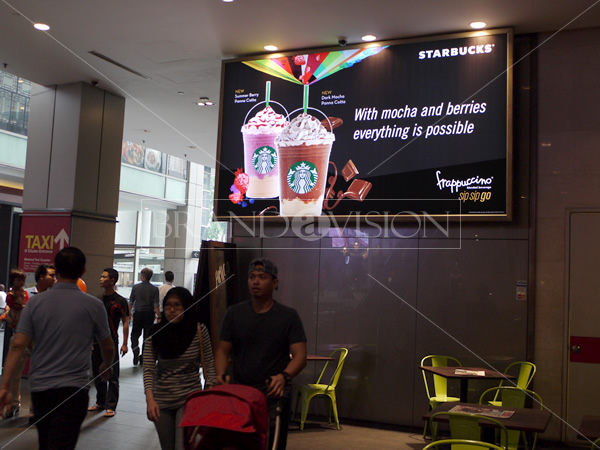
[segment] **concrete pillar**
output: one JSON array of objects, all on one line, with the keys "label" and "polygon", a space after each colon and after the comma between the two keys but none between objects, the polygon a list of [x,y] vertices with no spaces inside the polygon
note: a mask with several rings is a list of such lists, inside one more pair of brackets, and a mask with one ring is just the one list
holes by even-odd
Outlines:
[{"label": "concrete pillar", "polygon": [[115,222],[118,210],[121,148],[122,142],[125,99],[79,81],[79,83],[37,89],[32,93],[26,166],[23,199],[24,220],[28,215],[48,216],[60,213],[70,215],[70,245],[80,248],[87,256],[87,272],[83,278],[88,285],[88,292],[94,294],[99,293],[98,280],[103,268],[113,266]]}]

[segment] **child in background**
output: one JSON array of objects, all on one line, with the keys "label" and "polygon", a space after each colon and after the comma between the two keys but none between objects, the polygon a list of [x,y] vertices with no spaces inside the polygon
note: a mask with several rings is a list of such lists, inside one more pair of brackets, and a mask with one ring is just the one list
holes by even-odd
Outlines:
[{"label": "child in background", "polygon": [[24,289],[26,274],[21,268],[12,268],[9,275],[9,280],[11,288],[6,297],[6,304],[10,309],[7,314],[6,320],[9,327],[15,330],[22,310],[29,299],[29,295]]},{"label": "child in background", "polygon": [[[6,297],[6,302],[9,309],[6,315],[6,320],[7,326],[11,328],[13,333],[13,338],[22,311],[29,299],[29,295],[24,289],[26,274],[21,268],[15,268],[10,270],[9,279],[11,288]],[[26,351],[16,367],[15,373],[10,386],[10,391],[12,398],[12,405],[10,410],[4,414],[5,418],[16,416],[19,412],[20,406],[20,385],[21,377],[29,352],[30,351]]]}]

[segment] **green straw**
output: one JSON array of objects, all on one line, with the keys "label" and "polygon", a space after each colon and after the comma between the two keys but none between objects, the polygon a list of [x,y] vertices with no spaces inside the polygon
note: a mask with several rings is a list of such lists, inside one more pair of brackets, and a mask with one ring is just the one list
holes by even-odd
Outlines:
[{"label": "green straw", "polygon": [[304,97],[303,104],[304,114],[308,113],[307,112],[308,107],[309,89],[309,85],[304,85]]},{"label": "green straw", "polygon": [[266,83],[266,107],[270,106],[269,105],[270,97],[270,91],[271,83],[272,82],[268,81]]}]

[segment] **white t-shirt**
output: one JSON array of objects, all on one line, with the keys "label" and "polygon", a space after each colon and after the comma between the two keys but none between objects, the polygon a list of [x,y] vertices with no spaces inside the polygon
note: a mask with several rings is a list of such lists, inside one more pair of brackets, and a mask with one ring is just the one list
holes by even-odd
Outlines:
[{"label": "white t-shirt", "polygon": [[0,291],[0,308],[6,308],[6,295],[7,295],[5,291]]},{"label": "white t-shirt", "polygon": [[164,284],[159,287],[159,307],[161,312],[163,309],[163,300],[169,290],[176,286],[169,282],[165,282]]}]

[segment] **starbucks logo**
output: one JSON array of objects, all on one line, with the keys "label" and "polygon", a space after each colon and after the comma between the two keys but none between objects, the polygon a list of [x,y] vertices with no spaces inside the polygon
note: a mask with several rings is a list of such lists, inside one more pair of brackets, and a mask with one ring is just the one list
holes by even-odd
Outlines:
[{"label": "starbucks logo", "polygon": [[252,163],[254,168],[258,173],[263,174],[267,174],[273,170],[277,162],[277,154],[274,148],[267,146],[258,148],[253,154],[252,157]]},{"label": "starbucks logo", "polygon": [[316,185],[318,178],[318,172],[316,167],[313,163],[306,161],[301,161],[292,165],[287,175],[287,181],[288,185],[292,191],[298,194],[304,194],[310,192]]}]

